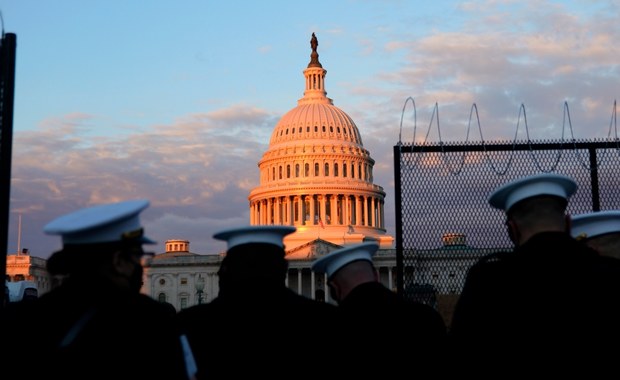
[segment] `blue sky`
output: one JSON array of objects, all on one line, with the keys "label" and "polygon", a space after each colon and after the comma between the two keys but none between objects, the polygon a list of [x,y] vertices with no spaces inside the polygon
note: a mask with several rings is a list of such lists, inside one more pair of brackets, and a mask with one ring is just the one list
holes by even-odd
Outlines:
[{"label": "blue sky", "polygon": [[[392,150],[401,135],[404,142],[423,141],[428,131],[428,141],[465,140],[471,105],[477,104],[485,141],[517,138],[556,139],[572,134],[563,119],[564,103],[569,105],[574,138],[605,138],[616,134],[610,121],[615,101],[620,94],[620,10],[612,1],[330,1],[159,1],[0,0],[4,32],[17,34],[12,178],[8,253],[27,247],[34,256],[47,257],[61,245],[58,237],[42,234],[42,227],[55,217],[91,204],[147,197],[152,205],[141,215],[148,235],[159,242],[155,250],[162,253],[166,239],[189,239],[191,252],[206,254],[217,253],[226,247],[210,237],[216,230],[249,223],[248,194],[259,182],[258,162],[267,149],[271,133],[280,117],[296,106],[304,91],[303,70],[309,62],[311,33],[317,34],[319,59],[327,71],[326,94],[357,123],[365,146],[375,160],[374,178],[386,191],[386,220],[389,234],[394,235],[394,200]],[[411,107],[405,112],[402,131],[403,107],[408,96],[416,101],[416,124]],[[441,116],[439,126],[430,120],[436,103]],[[527,112],[528,131],[518,113],[523,103]],[[471,130],[469,140],[479,140],[478,127]]]}]

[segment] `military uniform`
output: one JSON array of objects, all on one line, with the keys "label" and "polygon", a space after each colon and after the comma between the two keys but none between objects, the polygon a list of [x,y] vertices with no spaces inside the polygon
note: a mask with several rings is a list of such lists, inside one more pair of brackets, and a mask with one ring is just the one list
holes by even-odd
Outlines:
[{"label": "military uniform", "polygon": [[341,369],[345,371],[347,378],[395,378],[411,371],[413,377],[429,374],[439,377],[442,373],[440,364],[445,358],[447,334],[444,320],[434,308],[425,304],[404,299],[378,281],[366,276],[343,272],[343,267],[351,268],[351,264],[358,261],[368,262],[370,266],[362,266],[367,275],[373,264],[372,258],[378,248],[378,244],[372,241],[340,248],[313,262],[312,270],[318,273],[324,273],[330,281],[348,283],[352,288],[338,300],[339,322],[339,333],[329,339],[334,346],[355,358],[367,358],[356,362],[347,363]]},{"label": "military uniform", "polygon": [[[595,251],[573,238],[559,223],[567,218],[557,206],[562,198],[566,202],[576,190],[577,184],[570,178],[553,174],[541,174],[520,179],[503,186],[491,194],[489,202],[492,206],[506,211],[510,223],[522,223],[510,227],[517,230],[512,235],[516,245],[512,251],[495,253],[485,257],[470,268],[452,318],[449,333],[453,357],[462,365],[457,367],[478,375],[492,373],[498,376],[497,367],[514,375],[551,374],[555,376],[570,374],[574,376],[577,370],[586,370],[591,374],[605,363],[602,347],[620,337],[620,261],[601,256]],[[521,202],[545,199],[544,213]],[[541,225],[532,216],[547,218]],[[518,237],[522,230],[528,233],[527,238]],[[522,221],[525,214],[529,222]]]},{"label": "military uniform", "polygon": [[139,292],[142,278],[140,259],[144,254],[141,244],[155,244],[145,235],[139,221],[139,215],[150,203],[146,200],[133,200],[89,207],[61,216],[44,226],[44,232],[61,236],[63,248],[51,256],[47,263],[50,274],[66,276],[62,283],[37,299],[11,304],[2,312],[0,339],[4,345],[2,368],[4,378],[35,379],[142,379],[183,380],[188,378],[184,352],[174,314],[163,304]]},{"label": "military uniform", "polygon": [[159,379],[163,380],[188,379],[175,319],[165,305],[143,294],[121,291],[104,280],[86,283],[69,278],[59,287],[43,295],[37,300],[10,305],[2,319],[3,332],[1,340],[5,345],[2,374],[9,372],[15,375],[3,378],[24,379]]},{"label": "military uniform", "polygon": [[322,355],[325,351],[324,339],[336,316],[336,307],[298,294],[287,287],[285,281],[287,262],[284,256],[283,236],[296,231],[294,226],[248,226],[223,231],[215,234],[215,238],[227,241],[227,253],[221,264],[219,275],[220,287],[218,296],[208,304],[196,305],[178,312],[179,323],[191,346],[198,368],[197,379],[207,379],[268,378],[272,379],[319,378],[324,374]]}]

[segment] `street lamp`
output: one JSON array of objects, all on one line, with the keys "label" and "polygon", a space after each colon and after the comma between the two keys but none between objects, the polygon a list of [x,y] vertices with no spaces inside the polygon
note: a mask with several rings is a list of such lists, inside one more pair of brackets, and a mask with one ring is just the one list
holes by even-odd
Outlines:
[{"label": "street lamp", "polygon": [[198,300],[198,304],[202,304],[203,299],[203,295],[205,283],[203,278],[199,275],[197,279],[196,280],[195,286]]}]

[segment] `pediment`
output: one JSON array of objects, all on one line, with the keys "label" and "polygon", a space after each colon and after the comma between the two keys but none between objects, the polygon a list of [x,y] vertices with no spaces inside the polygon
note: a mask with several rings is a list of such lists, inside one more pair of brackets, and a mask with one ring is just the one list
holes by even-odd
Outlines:
[{"label": "pediment", "polygon": [[316,259],[325,255],[337,249],[343,248],[341,246],[318,238],[302,245],[296,247],[286,252],[286,258],[289,260],[301,260]]}]

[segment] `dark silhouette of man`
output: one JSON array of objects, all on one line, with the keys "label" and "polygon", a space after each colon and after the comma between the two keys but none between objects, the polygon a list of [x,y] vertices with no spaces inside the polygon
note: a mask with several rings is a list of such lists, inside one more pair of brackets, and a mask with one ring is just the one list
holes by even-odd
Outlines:
[{"label": "dark silhouette of man", "polygon": [[6,343],[2,369],[5,378],[36,379],[50,378],[59,379],[160,379],[164,380],[189,379],[182,344],[175,317],[163,304],[141,293],[143,244],[155,244],[144,234],[138,216],[150,203],[146,200],[131,200],[122,202],[92,206],[59,217],[45,226],[44,233],[62,236],[63,248],[52,255],[47,263],[49,273],[64,276],[61,283],[35,300],[10,304],[2,318],[0,340]]},{"label": "dark silhouette of man", "polygon": [[439,374],[440,370],[437,365],[444,360],[443,355],[446,348],[446,327],[442,317],[434,308],[426,304],[407,300],[401,297],[381,283],[372,259],[379,247],[376,242],[368,242],[344,247],[317,259],[312,266],[314,273],[327,276],[327,282],[332,298],[337,301],[341,320],[338,337],[329,339],[342,351],[347,352],[353,357],[369,356],[376,365],[357,364],[345,366],[347,376],[355,378],[365,378],[369,377],[386,378],[395,377],[411,369],[412,362],[416,362],[416,373],[421,374],[424,369],[429,369],[428,373]]},{"label": "dark silhouette of man", "polygon": [[217,297],[207,304],[195,305],[179,312],[178,316],[182,330],[186,335],[195,357],[198,369],[197,379],[257,378],[288,379],[292,377],[317,378],[324,373],[323,365],[317,364],[325,349],[323,335],[328,333],[336,312],[335,306],[299,295],[287,287],[286,280],[288,265],[284,249],[283,238],[297,229],[292,226],[265,225],[261,226],[246,226],[215,233],[214,238],[227,241],[227,251],[219,270],[219,292]]},{"label": "dark silhouette of man", "polygon": [[609,340],[617,341],[620,316],[618,304],[620,299],[620,267],[616,261],[603,257],[570,236],[570,216],[565,213],[569,199],[577,190],[577,183],[569,177],[556,174],[538,174],[518,179],[499,187],[489,197],[490,206],[505,211],[508,233],[515,246],[512,251],[493,253],[483,258],[469,269],[463,289],[455,308],[450,331],[450,338],[455,345],[453,353],[474,373],[481,374],[494,368],[510,369],[513,374],[530,374],[534,371],[554,371],[555,375],[578,368],[593,371],[601,367],[599,361],[605,362],[602,353],[592,349]]}]

